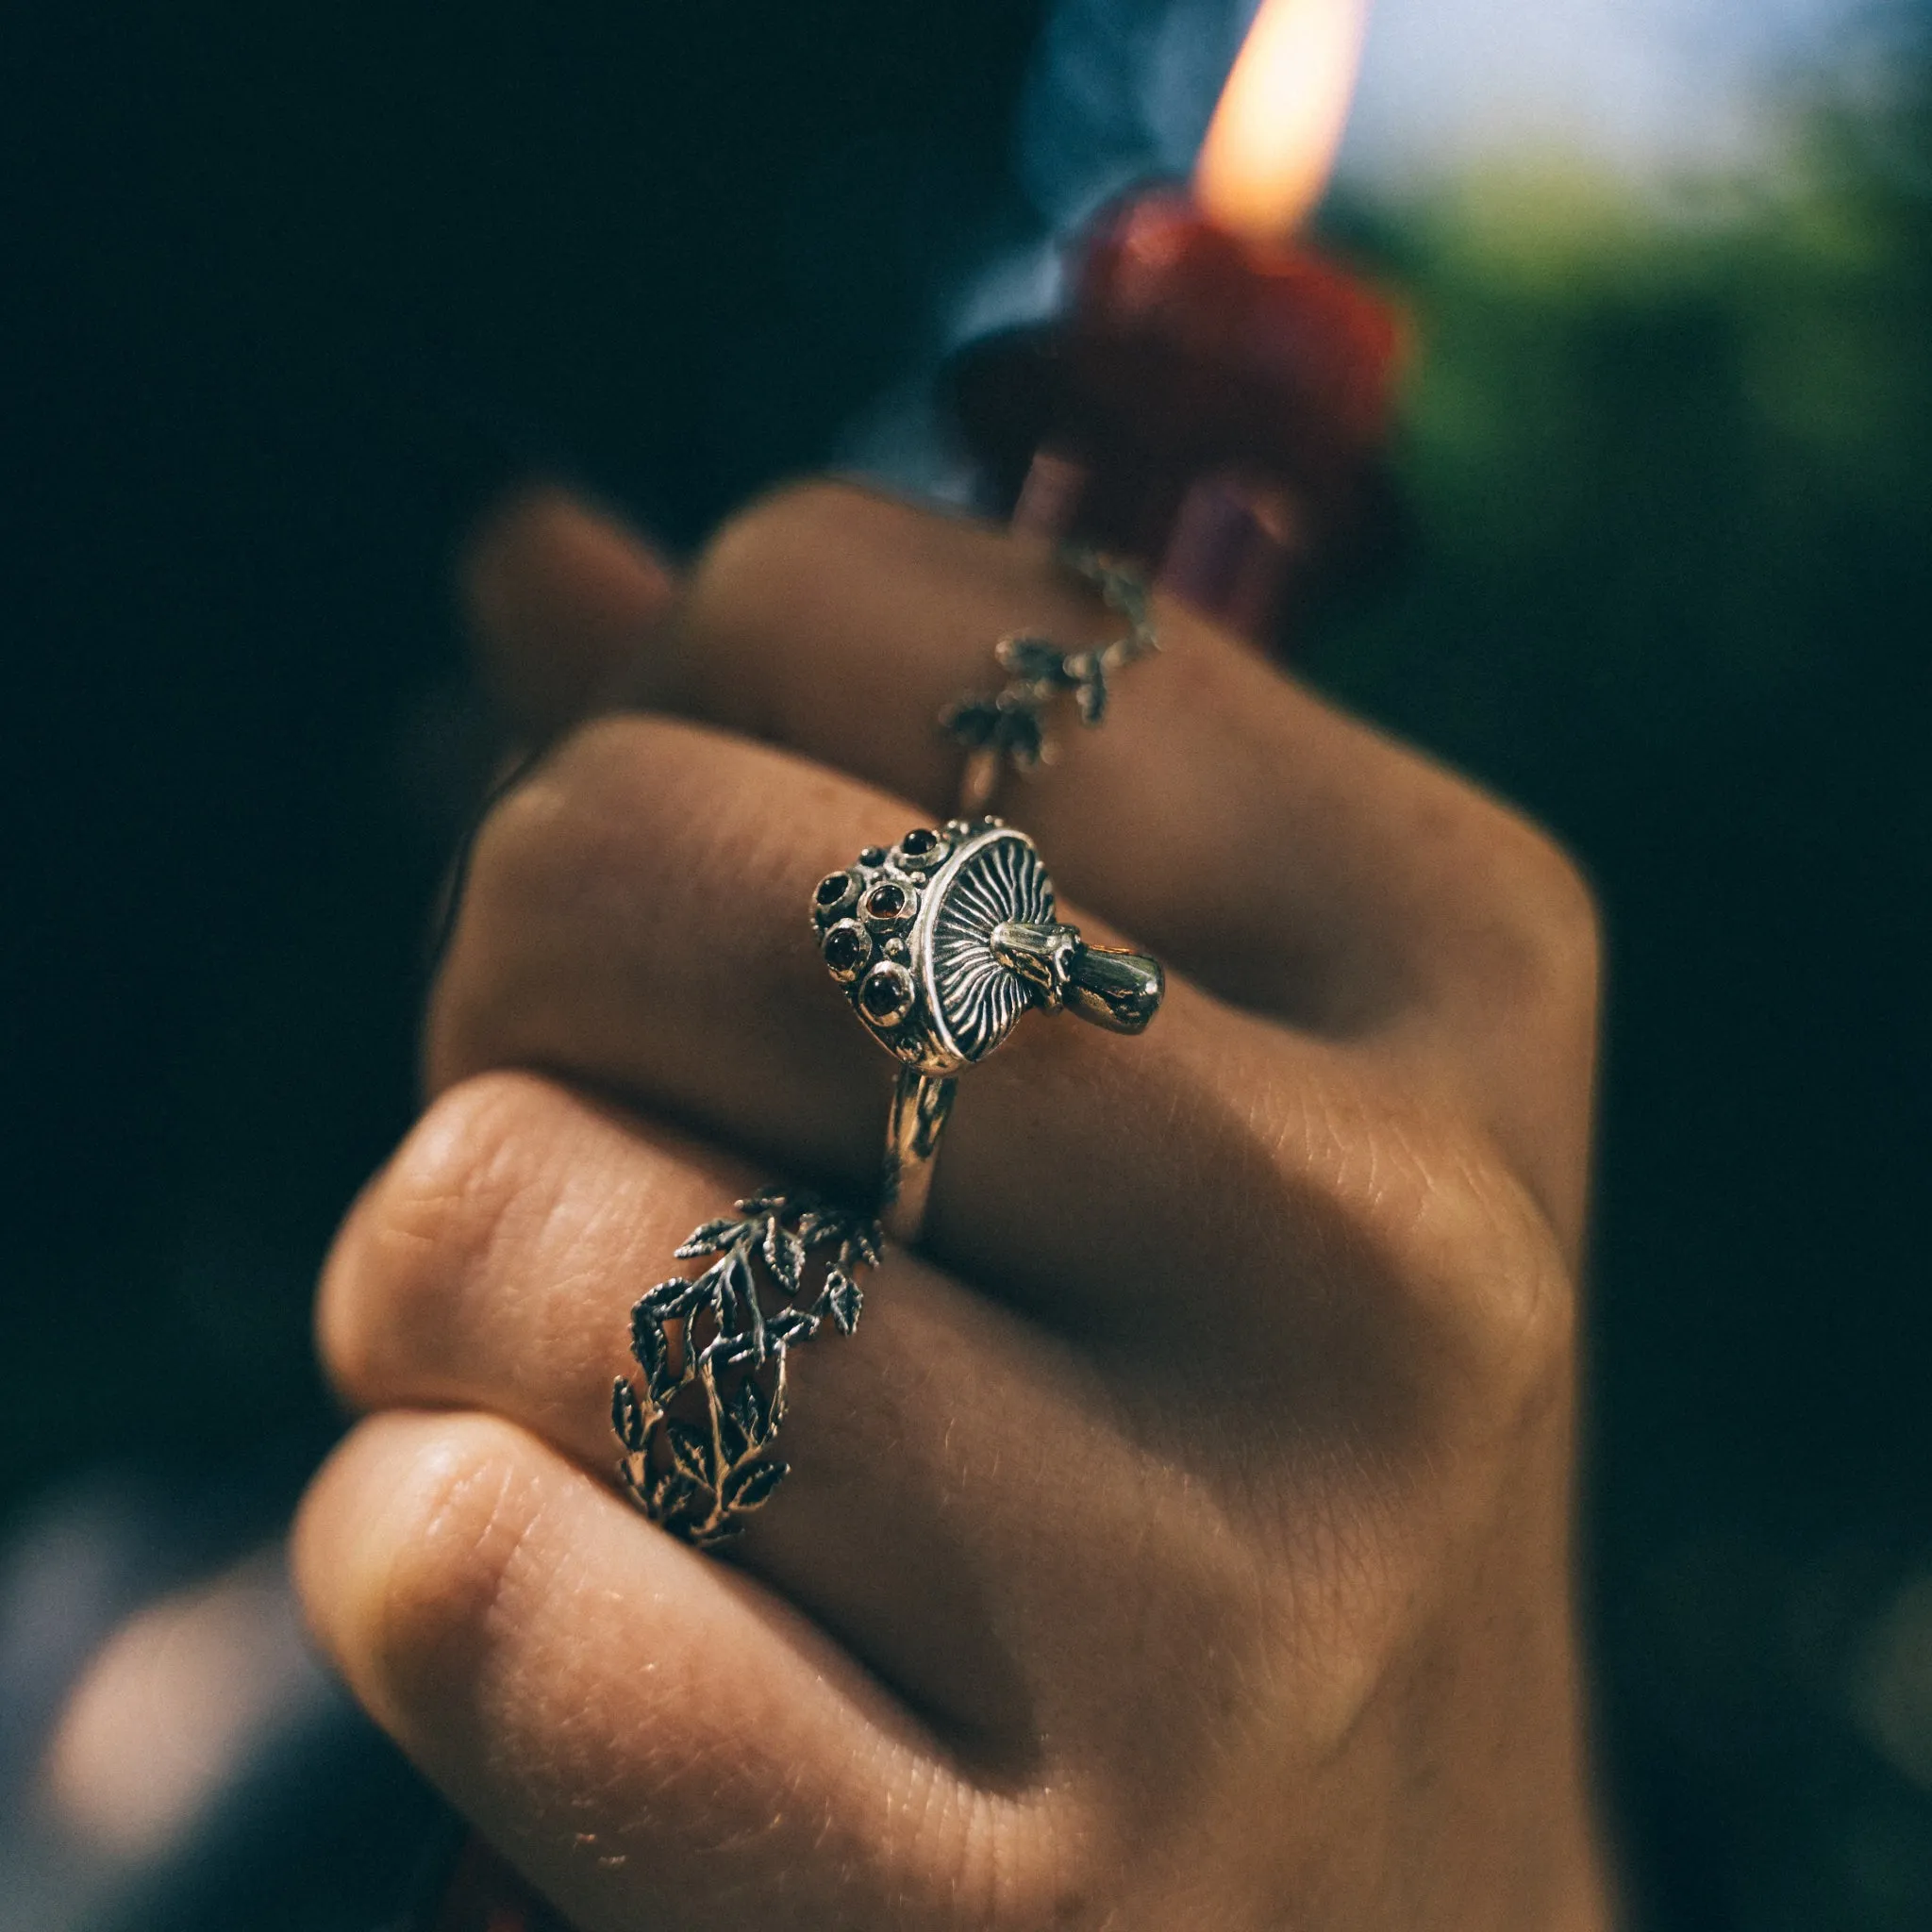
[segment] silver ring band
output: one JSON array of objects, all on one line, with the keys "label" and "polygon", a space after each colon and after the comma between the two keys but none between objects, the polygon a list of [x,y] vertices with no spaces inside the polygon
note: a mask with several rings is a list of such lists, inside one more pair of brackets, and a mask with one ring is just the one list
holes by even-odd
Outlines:
[{"label": "silver ring band", "polygon": [[1110,702],[1113,674],[1161,648],[1146,579],[1130,566],[1086,546],[1066,546],[1057,553],[1058,561],[1097,593],[1105,607],[1126,622],[1126,634],[1106,644],[1069,650],[1035,634],[1015,633],[998,641],[993,653],[1008,680],[997,691],[967,694],[940,714],[939,727],[967,751],[961,780],[959,810],[966,814],[981,813],[991,802],[1005,769],[1027,774],[1055,755],[1046,722],[1049,709],[1061,696],[1071,696],[1082,724],[1091,728],[1103,723]]},{"label": "silver ring band", "polygon": [[890,1111],[880,1193],[880,1220],[886,1234],[904,1246],[916,1245],[924,1228],[939,1146],[957,1091],[958,1081],[953,1075],[926,1074],[907,1066],[898,1076]]},{"label": "silver ring band", "polygon": [[878,1264],[881,1237],[877,1223],[805,1191],[770,1191],[736,1203],[733,1214],[702,1224],[676,1251],[677,1258],[705,1260],[702,1271],[660,1282],[637,1302],[630,1316],[636,1375],[616,1379],[610,1415],[622,1450],[618,1474],[625,1492],[651,1520],[695,1548],[716,1548],[735,1539],[789,1474],[774,1448],[787,1404],[789,1352],[829,1322],[841,1334],[852,1334],[863,1307],[858,1274]]}]

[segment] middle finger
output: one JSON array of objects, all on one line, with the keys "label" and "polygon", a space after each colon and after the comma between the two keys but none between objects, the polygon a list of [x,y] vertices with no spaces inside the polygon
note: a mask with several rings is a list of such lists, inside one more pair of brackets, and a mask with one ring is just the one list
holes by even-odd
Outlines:
[{"label": "middle finger", "polygon": [[[608,718],[575,736],[485,824],[432,1015],[428,1069],[433,1089],[493,1067],[525,1065],[624,1096],[748,1154],[864,1198],[875,1181],[894,1064],[866,1035],[827,979],[806,918],[811,886],[868,843],[891,844],[908,828],[913,808],[789,755],[666,719]],[[1340,1049],[1235,1012],[1180,980],[1146,1036],[1124,1040],[1070,1021],[1029,1018],[1008,1044],[964,1076],[935,1179],[927,1242],[965,1274],[1021,1290],[1051,1284],[1062,1308],[1074,1286],[1105,1298],[1148,1271],[1148,1257],[1187,1257],[1192,1269],[1253,1274],[1256,1252],[1280,1253],[1285,1205],[1303,1193],[1309,1212],[1288,1220],[1315,1242],[1330,1220],[1322,1206],[1365,1103]],[[1202,1226],[1201,1200],[1262,1203],[1257,1227],[1240,1210]]]}]

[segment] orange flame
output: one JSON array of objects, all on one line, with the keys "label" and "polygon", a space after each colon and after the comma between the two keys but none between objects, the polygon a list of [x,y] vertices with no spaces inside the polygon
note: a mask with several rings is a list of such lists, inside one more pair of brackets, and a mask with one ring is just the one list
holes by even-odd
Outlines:
[{"label": "orange flame", "polygon": [[1263,0],[1219,102],[1197,162],[1193,185],[1198,205],[1213,223],[1253,242],[1281,242],[1307,219],[1325,189],[1346,121],[1365,35],[1368,0]]}]

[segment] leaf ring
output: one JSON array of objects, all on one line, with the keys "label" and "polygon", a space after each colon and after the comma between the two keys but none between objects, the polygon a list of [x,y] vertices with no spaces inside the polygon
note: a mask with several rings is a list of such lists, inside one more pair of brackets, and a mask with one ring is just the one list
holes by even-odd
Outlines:
[{"label": "leaf ring", "polygon": [[1069,650],[1041,636],[1018,632],[1000,639],[993,651],[1007,680],[998,691],[968,693],[940,713],[939,727],[967,751],[958,808],[965,812],[982,811],[991,801],[1006,768],[1028,774],[1055,755],[1046,719],[1060,698],[1071,696],[1082,724],[1096,728],[1107,717],[1115,673],[1161,648],[1146,579],[1129,566],[1084,545],[1066,545],[1056,552],[1058,563],[1096,592],[1105,607],[1126,623],[1126,633],[1105,644]]},{"label": "leaf ring", "polygon": [[767,1191],[736,1203],[733,1214],[704,1224],[675,1252],[704,1267],[656,1285],[631,1309],[631,1344],[637,1373],[615,1382],[610,1416],[623,1451],[618,1473],[625,1492],[650,1519],[695,1548],[716,1548],[733,1540],[783,1480],[789,1470],[774,1449],[786,1408],[789,1350],[828,1323],[842,1335],[854,1331],[862,1307],[859,1273],[878,1263],[881,1236],[877,1222],[803,1191]]}]

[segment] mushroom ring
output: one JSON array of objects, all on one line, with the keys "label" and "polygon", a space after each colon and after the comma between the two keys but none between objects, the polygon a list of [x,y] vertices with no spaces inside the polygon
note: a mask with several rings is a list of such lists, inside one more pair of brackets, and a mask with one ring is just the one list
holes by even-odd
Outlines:
[{"label": "mushroom ring", "polygon": [[1053,882],[1029,837],[996,818],[910,830],[892,848],[868,847],[852,866],[823,878],[813,893],[811,916],[824,963],[872,1036],[902,1063],[888,1130],[878,1213],[888,1235],[912,1245],[923,1230],[940,1139],[954,1101],[958,1074],[999,1047],[1026,1010],[1068,1011],[1111,1031],[1138,1035],[1158,1012],[1165,987],[1161,966],[1144,955],[1088,945],[1077,928],[1058,920]]}]

